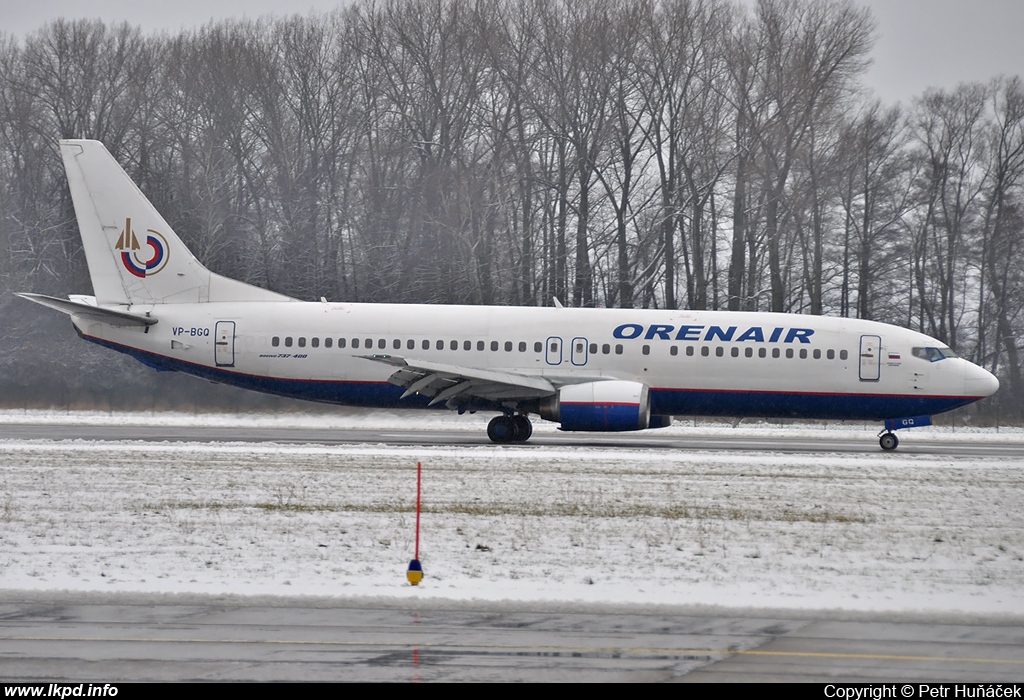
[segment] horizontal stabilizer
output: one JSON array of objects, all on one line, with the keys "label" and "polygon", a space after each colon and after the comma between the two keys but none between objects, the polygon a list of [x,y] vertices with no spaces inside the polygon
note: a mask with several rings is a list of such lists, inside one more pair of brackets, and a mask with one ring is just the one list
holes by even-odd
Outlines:
[{"label": "horizontal stabilizer", "polygon": [[114,310],[89,304],[84,302],[58,298],[40,294],[28,293],[18,293],[17,296],[67,314],[116,326],[150,326],[156,324],[158,320],[149,316]]}]

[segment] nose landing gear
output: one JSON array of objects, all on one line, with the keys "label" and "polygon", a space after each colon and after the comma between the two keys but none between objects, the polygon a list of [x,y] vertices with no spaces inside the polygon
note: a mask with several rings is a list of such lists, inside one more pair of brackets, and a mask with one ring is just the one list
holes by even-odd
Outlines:
[{"label": "nose landing gear", "polygon": [[527,441],[532,436],[532,424],[527,416],[522,414],[500,415],[493,418],[488,424],[487,435],[492,442],[499,444],[517,442],[522,443]]},{"label": "nose landing gear", "polygon": [[903,429],[928,426],[932,425],[931,418],[929,415],[920,415],[911,417],[885,420],[883,429],[879,434],[879,442],[880,446],[883,451],[891,451],[896,449],[899,443],[895,431]]}]

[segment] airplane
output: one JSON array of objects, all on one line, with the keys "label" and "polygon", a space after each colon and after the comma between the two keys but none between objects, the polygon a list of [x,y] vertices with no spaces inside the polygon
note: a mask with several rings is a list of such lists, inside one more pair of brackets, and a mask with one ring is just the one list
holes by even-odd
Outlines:
[{"label": "airplane", "polygon": [[282,396],[360,407],[433,407],[498,413],[487,425],[487,436],[495,443],[525,442],[532,434],[531,414],[556,423],[565,431],[631,431],[668,426],[675,416],[884,420],[878,443],[886,451],[897,448],[896,430],[930,424],[931,416],[975,402],[996,392],[1000,383],[991,373],[961,358],[942,342],[917,332],[869,320],[774,313],[685,310],[597,309],[554,307],[459,306],[301,301],[213,273],[198,261],[102,144],[92,140],[61,140],[60,147],[95,296],[71,295],[66,299],[24,292],[18,296],[67,314],[83,339],[128,355],[157,370],[182,372],[217,382]]}]

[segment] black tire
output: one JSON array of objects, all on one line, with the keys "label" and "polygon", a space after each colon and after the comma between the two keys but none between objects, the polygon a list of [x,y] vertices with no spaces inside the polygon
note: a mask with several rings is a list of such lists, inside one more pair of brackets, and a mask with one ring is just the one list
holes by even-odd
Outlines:
[{"label": "black tire", "polygon": [[489,423],[487,429],[488,438],[493,442],[499,444],[503,444],[513,441],[516,437],[516,432],[515,425],[511,419],[504,415],[500,415],[493,418]]},{"label": "black tire", "polygon": [[532,424],[528,417],[524,415],[515,415],[512,419],[515,425],[515,442],[525,442],[529,440],[532,435]]},{"label": "black tire", "polygon": [[885,451],[891,451],[896,449],[899,443],[898,437],[894,433],[888,432],[880,436],[879,441],[881,448]]}]

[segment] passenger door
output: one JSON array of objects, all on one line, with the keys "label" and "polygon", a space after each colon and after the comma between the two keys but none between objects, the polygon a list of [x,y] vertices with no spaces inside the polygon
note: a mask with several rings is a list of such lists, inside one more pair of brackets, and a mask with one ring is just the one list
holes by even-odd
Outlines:
[{"label": "passenger door", "polygon": [[872,335],[862,335],[860,341],[859,368],[859,377],[861,381],[878,381],[880,377],[880,366],[881,340],[880,336]]},{"label": "passenger door", "polygon": [[217,321],[215,328],[215,364],[219,367],[233,367],[235,362],[234,356],[235,344],[235,322],[231,321]]}]

